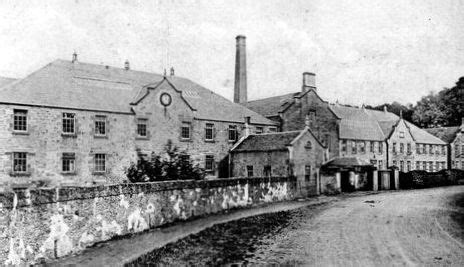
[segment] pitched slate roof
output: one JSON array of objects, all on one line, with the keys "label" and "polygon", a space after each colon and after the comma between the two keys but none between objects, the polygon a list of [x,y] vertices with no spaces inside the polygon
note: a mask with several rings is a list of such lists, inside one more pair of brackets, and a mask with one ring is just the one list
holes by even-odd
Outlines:
[{"label": "pitched slate roof", "polygon": [[358,158],[359,157],[337,157],[333,159],[324,164],[324,167],[344,167],[363,166],[373,166],[371,163],[366,160]]},{"label": "pitched slate roof", "polygon": [[273,97],[256,100],[245,103],[243,105],[252,110],[256,112],[265,116],[273,116],[284,110],[293,103],[295,96],[299,96],[301,92],[295,92],[297,93],[292,93]]},{"label": "pitched slate roof", "polygon": [[286,150],[288,145],[302,132],[300,131],[290,131],[286,132],[282,132],[261,134],[252,134],[248,136],[243,140],[235,147],[233,148],[231,152],[241,152],[264,151],[273,151]]},{"label": "pitched slate roof", "polygon": [[447,143],[449,143],[453,142],[456,137],[456,135],[459,131],[460,127],[458,126],[454,126],[456,127],[447,127],[431,128],[423,129],[425,130],[429,133],[433,135]]},{"label": "pitched slate roof", "polygon": [[18,79],[5,77],[0,77],[0,88],[17,80]]},{"label": "pitched slate roof", "polygon": [[[26,77],[0,89],[0,103],[9,103],[81,109],[126,113],[131,113],[130,103],[141,94],[147,85],[154,85],[163,81],[164,76],[158,74],[86,63],[74,63],[63,60],[56,60]],[[276,123],[240,105],[236,104],[185,78],[175,76],[165,78],[180,91],[185,99],[196,111],[195,117],[205,119],[238,122],[243,122],[245,116],[251,116],[251,123],[272,125]]]}]

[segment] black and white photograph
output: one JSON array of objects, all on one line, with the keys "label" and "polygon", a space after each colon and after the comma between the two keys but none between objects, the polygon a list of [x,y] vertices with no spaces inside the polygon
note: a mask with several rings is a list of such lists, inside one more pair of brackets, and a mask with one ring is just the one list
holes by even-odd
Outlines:
[{"label": "black and white photograph", "polygon": [[0,0],[0,266],[437,266],[464,266],[464,0],[212,0]]}]

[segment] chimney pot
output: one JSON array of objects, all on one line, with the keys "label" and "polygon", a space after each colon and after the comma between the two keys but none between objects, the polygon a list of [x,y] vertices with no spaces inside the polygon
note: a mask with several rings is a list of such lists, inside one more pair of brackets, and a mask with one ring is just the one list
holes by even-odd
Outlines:
[{"label": "chimney pot", "polygon": [[172,66],[170,69],[170,76],[174,76],[175,72],[174,73],[174,69]]},{"label": "chimney pot", "polygon": [[72,63],[73,63],[77,62],[77,58],[78,54],[74,51],[74,53],[72,55]]},{"label": "chimney pot", "polygon": [[247,103],[247,85],[246,54],[246,37],[242,35],[238,35],[236,38],[236,56],[235,71],[234,94],[234,103]]},{"label": "chimney pot", "polygon": [[130,64],[128,60],[126,60],[124,64],[124,69],[126,70],[130,70]]},{"label": "chimney pot", "polygon": [[304,72],[303,75],[303,80],[302,91],[305,92],[311,90],[316,90],[316,87],[315,74],[310,72]]}]

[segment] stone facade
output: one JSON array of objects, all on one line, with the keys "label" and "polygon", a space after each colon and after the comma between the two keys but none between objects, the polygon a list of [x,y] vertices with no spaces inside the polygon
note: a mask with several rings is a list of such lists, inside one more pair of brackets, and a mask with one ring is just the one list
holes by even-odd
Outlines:
[{"label": "stone facade", "polygon": [[385,141],[363,140],[340,139],[339,144],[340,148],[339,149],[340,153],[339,154],[340,157],[356,157],[365,160],[369,162],[378,169],[382,170],[387,168],[387,146]]},{"label": "stone facade", "polygon": [[98,242],[108,240],[114,237],[140,232],[176,221],[185,220],[197,216],[202,216],[235,208],[247,207],[258,204],[294,199],[296,195],[296,182],[294,178],[273,177],[271,178],[221,179],[206,181],[161,182],[157,183],[131,184],[91,187],[78,187],[18,190],[0,193],[0,232],[0,265],[27,265],[76,253]]},{"label": "stone facade", "polygon": [[464,169],[464,118],[463,121],[460,127],[460,128],[456,134],[456,136],[452,142],[451,142],[449,147],[450,151],[449,152],[451,156],[450,157],[451,164],[452,168],[459,169]]}]

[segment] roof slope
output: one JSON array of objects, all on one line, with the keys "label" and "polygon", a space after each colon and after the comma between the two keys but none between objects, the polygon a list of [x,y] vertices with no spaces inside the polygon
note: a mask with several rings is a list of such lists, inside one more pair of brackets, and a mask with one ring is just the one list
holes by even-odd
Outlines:
[{"label": "roof slope", "polygon": [[447,144],[444,141],[437,137],[427,132],[426,130],[422,129],[407,121],[405,121],[406,124],[409,128],[412,135],[414,139],[417,143],[436,144],[440,144],[443,145]]},{"label": "roof slope", "polygon": [[300,95],[300,91],[296,93],[292,93],[273,97],[256,100],[245,103],[243,105],[252,110],[256,112],[265,116],[273,116],[284,110],[293,102],[293,98]]},{"label": "roof slope", "polygon": [[456,137],[457,132],[458,134],[460,127],[458,126],[454,126],[456,127],[447,127],[433,128],[423,129],[425,130],[429,133],[433,135],[447,143],[451,143]]},{"label": "roof slope", "polygon": [[241,152],[264,151],[271,151],[286,150],[288,145],[302,132],[300,131],[289,131],[287,132],[283,132],[260,134],[253,134],[248,136],[239,144],[231,152]]},{"label": "roof slope", "polygon": [[[22,104],[94,110],[127,113],[131,112],[130,103],[145,90],[146,86],[160,83],[165,77],[158,74],[85,63],[74,63],[63,60],[56,60],[23,79],[1,88],[0,102]],[[188,103],[196,110],[196,117],[206,119],[239,122],[243,122],[245,116],[250,116],[252,123],[275,125],[275,123],[260,115],[240,105],[236,104],[189,80],[181,77],[174,76],[166,78],[180,91]]]},{"label": "roof slope", "polygon": [[0,77],[0,88],[9,84],[17,80],[18,79],[5,77]]}]

